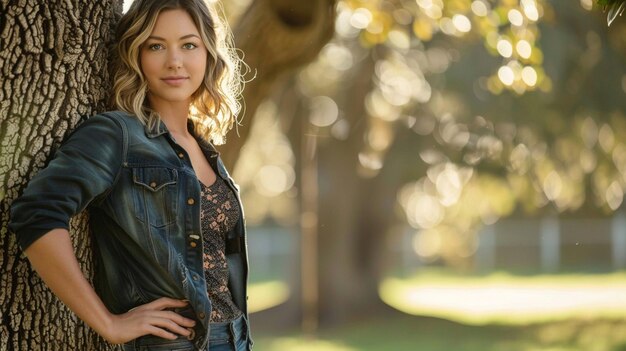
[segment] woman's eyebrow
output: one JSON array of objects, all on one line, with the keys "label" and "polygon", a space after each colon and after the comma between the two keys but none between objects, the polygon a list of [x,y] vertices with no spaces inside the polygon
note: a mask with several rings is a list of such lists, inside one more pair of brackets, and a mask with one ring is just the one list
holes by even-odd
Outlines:
[{"label": "woman's eyebrow", "polygon": [[[188,34],[179,38],[179,40],[181,40],[186,39],[191,37],[195,37],[199,39],[200,39],[198,35],[192,34]],[[166,39],[158,36],[149,36],[148,39],[160,40],[161,41],[166,41]]]}]

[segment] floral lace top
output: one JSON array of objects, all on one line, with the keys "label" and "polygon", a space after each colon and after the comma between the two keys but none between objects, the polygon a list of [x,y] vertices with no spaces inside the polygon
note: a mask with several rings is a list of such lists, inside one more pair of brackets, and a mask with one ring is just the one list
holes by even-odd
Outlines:
[{"label": "floral lace top", "polygon": [[233,192],[221,177],[217,176],[216,181],[208,187],[201,183],[201,207],[200,214],[201,228],[203,235],[203,258],[204,272],[208,290],[208,294],[212,304],[212,311],[209,322],[227,322],[235,319],[242,313],[234,303],[228,287],[229,272],[225,255],[225,234],[234,227],[240,216],[237,199]]}]

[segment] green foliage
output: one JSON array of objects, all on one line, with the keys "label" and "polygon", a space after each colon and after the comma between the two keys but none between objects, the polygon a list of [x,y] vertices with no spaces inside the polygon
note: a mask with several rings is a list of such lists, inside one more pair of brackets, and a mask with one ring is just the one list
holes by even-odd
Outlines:
[{"label": "green foliage", "polygon": [[[424,240],[415,241],[421,258],[434,261],[443,258],[448,263],[462,265],[475,246],[474,235],[482,226],[509,216],[579,213],[588,216],[606,216],[623,207],[626,185],[626,68],[617,31],[602,31],[596,17],[590,16],[591,2],[532,0],[517,1],[503,0],[345,0],[338,3],[337,35],[316,61],[299,76],[299,83],[306,95],[328,97],[333,111],[338,111],[335,125],[321,127],[323,134],[340,139],[358,128],[365,138],[351,138],[358,153],[360,176],[394,179],[385,193],[396,193],[407,222]],[[344,88],[363,75],[370,75],[371,88],[360,96],[351,95],[348,102]],[[366,111],[356,116],[348,116],[349,111]],[[624,0],[604,2],[608,4],[626,4]]]},{"label": "green foliage", "polygon": [[597,1],[598,5],[603,6],[607,6],[618,3],[624,2],[624,0],[599,0]]}]

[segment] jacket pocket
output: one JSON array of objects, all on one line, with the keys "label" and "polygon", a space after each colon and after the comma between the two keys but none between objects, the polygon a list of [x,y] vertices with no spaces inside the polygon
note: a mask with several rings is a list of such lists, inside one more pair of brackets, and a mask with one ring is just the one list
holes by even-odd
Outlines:
[{"label": "jacket pocket", "polygon": [[133,196],[135,215],[141,222],[149,224],[156,227],[162,227],[175,222],[177,206],[177,189],[178,175],[175,169],[156,167],[147,167],[145,168],[132,168],[133,186]]}]

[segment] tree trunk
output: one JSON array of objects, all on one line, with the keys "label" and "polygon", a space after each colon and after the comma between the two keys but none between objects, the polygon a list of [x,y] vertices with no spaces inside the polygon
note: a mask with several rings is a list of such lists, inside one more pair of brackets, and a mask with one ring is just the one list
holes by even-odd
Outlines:
[{"label": "tree trunk", "polygon": [[[22,0],[1,0],[0,5],[0,147],[0,197],[1,225],[0,232],[0,269],[3,273],[0,282],[0,343],[2,349],[21,350],[89,350],[110,348],[102,339],[83,323],[57,299],[43,283],[18,248],[14,236],[8,233],[9,207],[33,175],[44,166],[54,151],[71,130],[85,117],[105,110],[110,87],[107,63],[108,47],[113,37],[114,26],[122,8],[122,1],[106,2]],[[92,265],[86,214],[72,219],[70,231],[81,267],[90,277]]]},{"label": "tree trunk", "polygon": [[[306,193],[303,170],[307,158],[317,159],[318,197],[313,202],[318,204],[316,220],[317,233],[311,242],[317,242],[316,255],[316,293],[315,311],[311,311],[311,304],[303,293],[301,281],[302,266],[305,254],[300,252],[292,270],[298,274],[290,278],[291,292],[287,302],[275,308],[255,314],[251,320],[262,327],[284,329],[302,323],[303,330],[311,332],[316,331],[308,324],[317,322],[321,328],[327,328],[364,317],[373,315],[381,317],[383,313],[394,312],[379,297],[378,288],[390,262],[389,257],[387,230],[395,219],[394,209],[398,182],[391,181],[384,168],[376,178],[363,178],[358,175],[358,155],[362,148],[368,118],[362,102],[372,88],[374,64],[373,58],[367,57],[354,68],[353,80],[337,83],[344,86],[346,94],[336,101],[339,106],[346,107],[340,113],[349,123],[350,131],[348,140],[339,140],[327,136],[327,130],[319,130],[310,124],[308,117],[310,111],[305,101],[306,97],[298,91],[295,78],[287,81],[275,98],[278,107],[281,112],[281,122],[296,155],[300,155],[296,160],[297,183],[300,199]],[[307,234],[307,228],[302,228],[301,241]]]},{"label": "tree trunk", "polygon": [[363,101],[372,88],[375,63],[373,57],[367,56],[358,66],[353,80],[344,83],[346,92],[336,104],[345,108],[340,112],[350,125],[349,137],[344,141],[333,138],[319,138],[318,154],[319,172],[319,263],[320,323],[331,326],[374,315],[378,316],[390,310],[379,297],[378,287],[386,272],[387,252],[387,231],[394,219],[395,191],[391,190],[382,173],[372,178],[365,178],[359,174],[359,153],[363,150],[368,118]]},{"label": "tree trunk", "polygon": [[295,69],[313,61],[323,47],[332,37],[334,30],[336,0],[255,0],[242,16],[234,31],[237,48],[242,50],[245,54],[244,60],[251,70],[248,79],[255,77],[244,89],[245,115],[241,125],[237,129],[237,133],[231,132],[227,143],[222,149],[222,158],[229,167],[233,166],[241,148],[247,139],[257,106],[271,93],[272,88],[280,77],[288,73],[293,73]]}]

